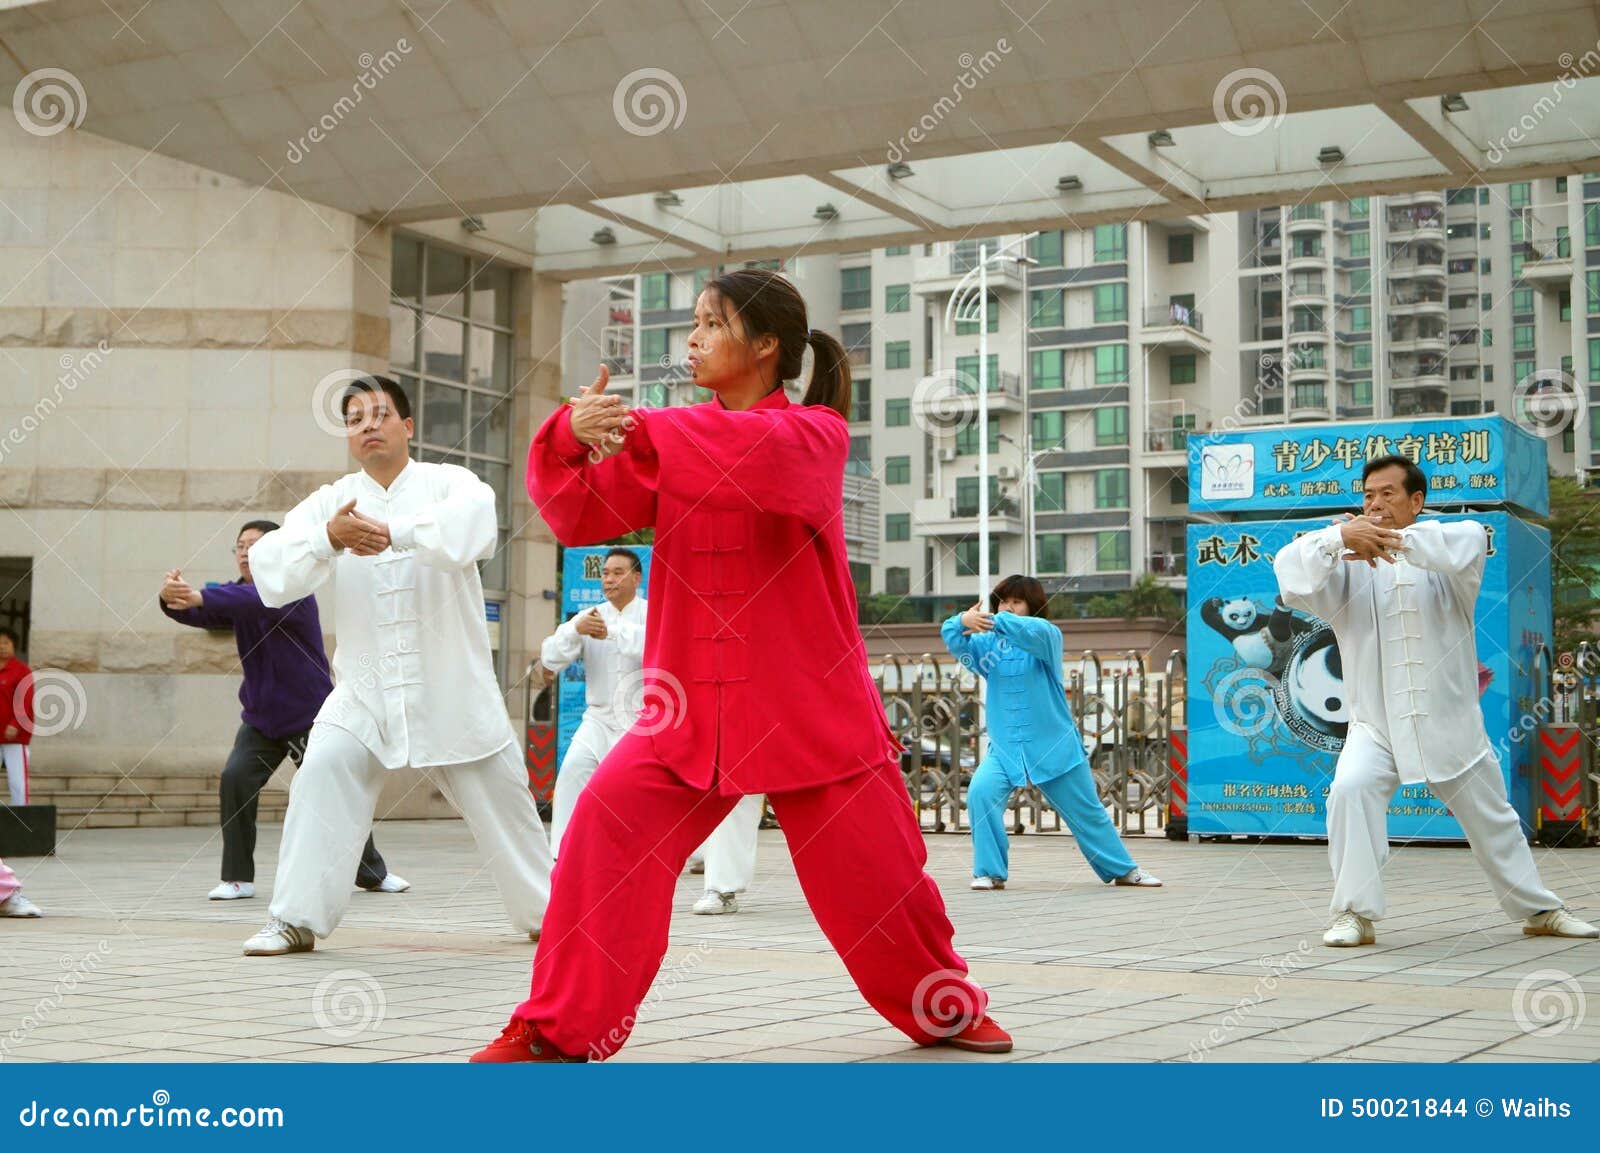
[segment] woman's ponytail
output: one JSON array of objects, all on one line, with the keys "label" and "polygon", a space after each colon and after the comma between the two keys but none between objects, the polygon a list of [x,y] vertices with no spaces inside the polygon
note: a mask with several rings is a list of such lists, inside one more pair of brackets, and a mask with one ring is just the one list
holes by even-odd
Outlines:
[{"label": "woman's ponytail", "polygon": [[848,420],[851,397],[851,377],[848,356],[839,341],[827,332],[812,328],[807,335],[807,342],[813,353],[813,364],[809,383],[802,400],[804,405],[820,405],[832,408]]}]

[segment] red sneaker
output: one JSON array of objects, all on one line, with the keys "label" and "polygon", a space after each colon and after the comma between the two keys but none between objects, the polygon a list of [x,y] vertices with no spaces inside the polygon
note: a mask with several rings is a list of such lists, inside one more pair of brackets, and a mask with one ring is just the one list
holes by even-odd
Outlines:
[{"label": "red sneaker", "polygon": [[990,1017],[986,1015],[958,1033],[940,1040],[938,1044],[981,1053],[1006,1053],[1013,1049],[1012,1037]]},{"label": "red sneaker", "polygon": [[469,1059],[469,1063],[582,1063],[588,1060],[587,1055],[574,1056],[561,1053],[544,1038],[533,1023],[519,1018],[513,1018],[495,1041]]}]

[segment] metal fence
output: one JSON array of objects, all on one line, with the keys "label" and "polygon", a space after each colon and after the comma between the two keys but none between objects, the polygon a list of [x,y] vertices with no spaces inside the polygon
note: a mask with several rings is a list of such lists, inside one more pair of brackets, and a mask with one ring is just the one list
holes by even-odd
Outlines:
[{"label": "metal fence", "polygon": [[[1068,703],[1078,724],[1099,795],[1121,831],[1141,833],[1163,828],[1172,798],[1173,733],[1185,730],[1185,664],[1182,652],[1171,655],[1160,678],[1151,676],[1141,653],[1123,653],[1109,671],[1099,655],[1089,650],[1070,663],[1065,680]],[[924,654],[920,658],[884,657],[875,678],[890,724],[904,748],[900,766],[923,828],[933,832],[964,832],[970,829],[966,811],[966,788],[979,761],[979,740],[984,720],[976,675],[952,657]],[[1014,791],[1008,810],[1012,832],[1060,830],[1061,820],[1035,787]]]}]

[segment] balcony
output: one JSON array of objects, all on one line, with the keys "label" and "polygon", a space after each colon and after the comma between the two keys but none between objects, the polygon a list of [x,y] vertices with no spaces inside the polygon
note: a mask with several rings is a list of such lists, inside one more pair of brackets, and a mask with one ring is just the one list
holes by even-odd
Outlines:
[{"label": "balcony", "polygon": [[[955,497],[920,498],[914,503],[912,512],[913,532],[919,535],[935,537],[968,537],[978,534],[978,507],[974,505],[959,505]],[[994,535],[1021,535],[1024,530],[1019,508],[1015,500],[1009,497],[1002,497],[991,505],[989,532]]]},{"label": "balcony", "polygon": [[1180,428],[1146,428],[1144,446],[1147,457],[1144,463],[1149,467],[1180,467],[1186,459],[1191,436],[1201,435],[1193,429]]},{"label": "balcony", "polygon": [[1312,251],[1291,249],[1286,256],[1286,268],[1292,272],[1297,270],[1318,271],[1326,269],[1328,259],[1326,253],[1320,250]]},{"label": "balcony", "polygon": [[1446,270],[1442,258],[1438,259],[1396,259],[1389,262],[1387,271],[1391,281],[1407,281],[1420,279],[1442,281],[1446,278]]},{"label": "balcony", "polygon": [[1325,280],[1320,277],[1300,283],[1291,282],[1288,288],[1288,298],[1291,304],[1326,305],[1329,301],[1327,285]]},{"label": "balcony", "polygon": [[[957,285],[978,264],[978,246],[974,243],[968,248],[965,242],[954,250],[938,256],[919,259],[912,291],[924,295],[939,295],[953,291]],[[1014,258],[1014,252],[1000,259],[991,259],[988,266],[987,284],[990,290],[996,292],[1021,291],[1023,279],[1021,267]]]},{"label": "balcony", "polygon": [[1442,192],[1423,191],[1386,197],[1385,201],[1391,207],[1397,208],[1408,207],[1445,207],[1445,198]]},{"label": "balcony", "polygon": [[1524,245],[1523,280],[1547,287],[1564,287],[1571,279],[1573,268],[1571,253],[1570,238],[1564,237],[1557,240],[1549,240],[1529,242]]},{"label": "balcony", "polygon": [[1180,585],[1186,583],[1187,558],[1184,553],[1156,552],[1145,555],[1145,571],[1157,578],[1160,583],[1167,584],[1171,583]]},{"label": "balcony", "polygon": [[1392,416],[1444,415],[1448,412],[1449,396],[1448,388],[1441,377],[1436,381],[1432,378],[1418,378],[1403,384],[1397,379],[1390,391],[1390,407]]},{"label": "balcony", "polygon": [[1170,304],[1166,306],[1147,307],[1143,311],[1143,327],[1142,342],[1148,345],[1182,346],[1201,352],[1210,351],[1210,341],[1203,334],[1203,317],[1199,311],[1180,304]]},{"label": "balcony", "polygon": [[[923,379],[913,392],[913,418],[924,427],[951,429],[969,424],[975,419],[978,407],[975,379],[970,382],[948,370]],[[1026,406],[1018,373],[1003,370],[989,376],[986,409],[992,415],[1025,412]]]},{"label": "balcony", "polygon": [[1388,347],[1392,353],[1427,353],[1442,354],[1448,351],[1450,343],[1445,333],[1402,331],[1391,336]]},{"label": "balcony", "polygon": [[1422,208],[1389,213],[1388,221],[1389,238],[1393,241],[1424,241],[1443,242],[1445,238],[1445,221],[1442,211]]},{"label": "balcony", "polygon": [[1287,221],[1286,230],[1291,235],[1303,232],[1316,232],[1326,227],[1326,220],[1320,205],[1302,205],[1294,208]]},{"label": "balcony", "polygon": [[1444,293],[1440,292],[1404,293],[1396,293],[1391,296],[1389,311],[1391,316],[1445,316],[1448,310]]},{"label": "balcony", "polygon": [[1328,398],[1327,388],[1323,385],[1304,385],[1292,389],[1287,416],[1290,421],[1310,421],[1332,419],[1333,413]]}]

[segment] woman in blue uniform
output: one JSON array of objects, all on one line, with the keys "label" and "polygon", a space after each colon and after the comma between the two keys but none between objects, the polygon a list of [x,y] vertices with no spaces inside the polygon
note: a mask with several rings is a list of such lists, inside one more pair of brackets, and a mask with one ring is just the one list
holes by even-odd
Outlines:
[{"label": "woman in blue uniform", "polygon": [[1157,887],[1162,881],[1136,866],[1097,794],[1077,726],[1067,705],[1062,678],[1063,644],[1061,631],[1042,616],[1048,599],[1039,580],[1016,574],[1001,581],[989,598],[989,612],[980,600],[971,609],[946,619],[940,632],[949,650],[962,664],[988,680],[987,713],[989,750],[970,782],[967,799],[974,851],[974,890],[1003,889],[1008,875],[1008,842],[1004,826],[1004,812],[1011,790],[1029,784],[1036,785],[1066,823],[1092,868],[1105,883]]}]

